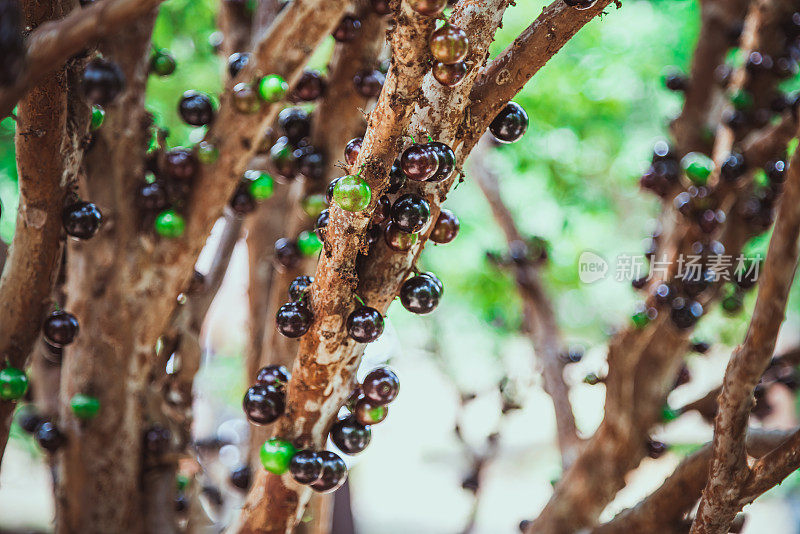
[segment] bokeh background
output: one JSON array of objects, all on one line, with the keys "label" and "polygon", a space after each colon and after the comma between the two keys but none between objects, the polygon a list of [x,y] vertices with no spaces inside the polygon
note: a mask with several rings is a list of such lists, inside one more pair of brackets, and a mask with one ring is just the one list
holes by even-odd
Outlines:
[{"label": "bokeh background", "polygon": [[[473,520],[473,532],[492,534],[516,533],[519,520],[534,517],[548,499],[560,471],[552,406],[542,388],[532,346],[521,330],[521,305],[510,275],[486,260],[486,251],[504,252],[505,242],[467,166],[467,177],[445,202],[461,219],[461,233],[452,244],[428,247],[421,258],[423,269],[435,271],[447,287],[442,303],[433,315],[416,318],[397,305],[391,306],[386,334],[367,350],[365,369],[388,360],[401,377],[401,393],[386,421],[373,429],[372,445],[352,461],[350,485],[356,531],[365,534],[415,532],[422,534],[459,533]],[[661,76],[670,68],[687,71],[699,27],[699,2],[692,0],[627,0],[624,7],[588,24],[535,78],[516,99],[529,113],[530,127],[521,142],[495,149],[485,157],[500,177],[502,193],[523,232],[549,241],[549,259],[542,271],[561,326],[569,343],[586,351],[582,361],[565,369],[581,434],[589,437],[602,418],[603,386],[583,384],[586,373],[605,373],[605,343],[615,330],[627,326],[637,297],[629,282],[609,279],[585,285],[578,280],[578,256],[589,249],[612,262],[619,255],[641,255],[659,207],[656,198],[640,192],[636,181],[648,163],[653,142],[665,136],[667,121],[680,110],[681,97],[664,89]],[[241,244],[203,331],[208,351],[197,382],[196,435],[200,438],[220,436],[235,443],[223,449],[208,476],[236,506],[241,498],[225,481],[226,469],[239,463],[247,427],[239,404],[248,382],[242,371],[246,331],[247,253]],[[168,78],[151,77],[147,106],[169,130],[174,146],[197,140],[198,133],[182,123],[176,113],[177,98],[187,88],[218,92],[223,63],[213,52],[215,0],[168,0],[160,10],[154,45],[170,49],[179,61],[176,73]],[[46,460],[30,438],[16,427],[0,473],[0,531],[18,529],[49,530],[54,509]],[[731,318],[715,309],[700,322],[695,338],[714,343],[709,354],[689,356],[692,381],[673,392],[669,400],[675,407],[701,396],[719,383],[730,351],[743,337],[755,294],[750,294],[744,312]],[[604,516],[609,517],[658,486],[685,454],[711,438],[711,430],[696,414],[688,414],[653,434],[671,447],[659,460],[645,460]],[[750,507],[745,533],[800,533],[800,477],[794,476]],[[13,236],[17,192],[12,119],[0,122],[0,237],[7,243]],[[521,0],[508,11],[491,52],[498,53],[540,13],[543,1]],[[476,493],[461,486],[471,470],[471,454],[486,452],[491,434],[497,434],[497,445]],[[800,287],[795,287],[778,349],[800,344]],[[775,411],[763,424],[787,428],[797,424],[792,392],[776,392]],[[501,416],[503,397],[497,384],[505,381],[505,391],[522,407]],[[322,70],[333,43],[330,38],[311,61]],[[768,234],[748,244],[751,252],[765,252]],[[463,396],[476,396],[462,407]],[[453,431],[458,423],[462,439]]]}]

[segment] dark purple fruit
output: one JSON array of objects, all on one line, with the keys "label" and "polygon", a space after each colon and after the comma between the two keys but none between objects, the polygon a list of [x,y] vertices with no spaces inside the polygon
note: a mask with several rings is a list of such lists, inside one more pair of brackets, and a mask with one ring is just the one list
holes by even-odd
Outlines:
[{"label": "dark purple fruit", "polygon": [[179,114],[186,123],[193,126],[204,126],[210,124],[214,118],[214,108],[211,99],[208,94],[192,90],[184,92],[178,106]]},{"label": "dark purple fruit", "polygon": [[785,181],[787,165],[785,161],[781,160],[772,160],[765,165],[764,169],[769,179],[772,184],[781,184]]},{"label": "dark purple fruit", "polygon": [[512,101],[507,104],[493,120],[489,127],[490,131],[497,141],[504,143],[511,143],[519,140],[524,134],[528,126],[528,116],[524,109],[518,104]]},{"label": "dark purple fruit", "polygon": [[436,154],[439,162],[438,168],[434,175],[430,177],[428,181],[433,182],[439,182],[448,179],[455,168],[456,159],[454,151],[446,144],[438,142],[431,142],[427,145],[431,147]]},{"label": "dark purple fruit", "polygon": [[391,209],[391,218],[394,225],[400,230],[409,233],[415,233],[422,229],[428,222],[430,214],[430,204],[423,198],[414,194],[406,194],[397,199]]},{"label": "dark purple fruit", "polygon": [[368,399],[364,398],[360,398],[355,403],[353,407],[353,414],[358,422],[363,425],[370,425],[377,424],[383,421],[388,414],[388,407],[384,405],[380,405],[372,402]]},{"label": "dark purple fruit", "polygon": [[344,150],[344,155],[345,161],[348,166],[351,166],[355,164],[363,144],[363,138],[357,137],[348,142]]},{"label": "dark purple fruit", "polygon": [[313,147],[304,147],[297,161],[297,167],[299,172],[308,179],[318,181],[324,177],[326,169],[326,159],[324,154]]},{"label": "dark purple fruit", "polygon": [[305,70],[302,74],[290,96],[290,100],[297,102],[310,102],[318,99],[324,94],[327,84],[324,76],[315,70]]},{"label": "dark purple fruit", "polygon": [[448,64],[439,62],[435,62],[432,67],[431,71],[434,79],[442,85],[448,87],[454,87],[460,84],[463,80],[467,73],[468,69],[465,62],[460,62],[452,64]]},{"label": "dark purple fruit", "polygon": [[744,173],[746,169],[744,158],[741,154],[733,152],[732,151],[723,163],[720,170],[721,176],[724,179],[729,182],[733,182],[739,179]]},{"label": "dark purple fruit", "polygon": [[343,17],[339,24],[334,31],[332,35],[337,42],[349,42],[355,39],[359,34],[361,30],[361,21],[357,18],[348,14],[347,16]]},{"label": "dark purple fruit", "polygon": [[391,202],[387,195],[382,195],[379,199],[371,220],[371,225],[378,225],[383,224],[387,220],[388,220],[391,214]]},{"label": "dark purple fruit", "polygon": [[428,144],[413,144],[402,153],[401,160],[401,167],[405,175],[412,180],[421,181],[426,181],[435,175],[438,170],[439,164],[439,158],[436,151]]},{"label": "dark purple fruit", "polygon": [[102,215],[96,205],[90,202],[79,201],[65,207],[62,213],[62,223],[67,234],[78,239],[88,239],[94,236],[97,232],[102,221]]},{"label": "dark purple fruit", "polygon": [[376,309],[366,306],[361,306],[354,311],[348,316],[347,323],[348,332],[351,338],[360,343],[369,343],[375,341],[382,333],[384,329],[384,318]]},{"label": "dark purple fruit", "polygon": [[258,371],[255,382],[258,385],[270,386],[275,388],[281,392],[285,390],[286,386],[291,378],[291,375],[285,366],[274,364],[263,367]]},{"label": "dark purple fruit", "polygon": [[428,277],[419,275],[406,280],[401,287],[400,294],[401,304],[409,311],[416,314],[426,314],[432,312],[438,305],[441,295],[441,291],[435,282]]},{"label": "dark purple fruit", "polygon": [[286,268],[292,268],[298,265],[301,258],[301,255],[296,242],[287,238],[280,238],[275,243],[275,259],[278,264]]},{"label": "dark purple fruit", "polygon": [[163,182],[157,180],[150,183],[144,182],[137,187],[136,200],[137,206],[148,211],[159,212],[165,209],[169,206],[167,191]]},{"label": "dark purple fruit", "polygon": [[279,332],[285,336],[291,338],[296,338],[305,334],[308,330],[313,319],[313,315],[309,309],[301,303],[297,302],[291,302],[281,306],[276,315],[276,323]]},{"label": "dark purple fruit", "polygon": [[292,180],[295,176],[298,170],[298,165],[297,156],[287,136],[283,136],[278,139],[270,149],[269,154],[269,158],[277,175],[284,180]]},{"label": "dark purple fruit", "polygon": [[386,15],[391,14],[392,10],[388,0],[371,0],[371,5],[374,12],[379,15]]},{"label": "dark purple fruit", "polygon": [[436,17],[442,13],[447,5],[447,0],[410,0],[409,5],[413,10],[422,15],[430,17]]},{"label": "dark purple fruit", "polygon": [[122,71],[116,63],[100,58],[96,58],[89,62],[84,71],[81,81],[81,87],[84,95],[89,102],[102,106],[106,106],[112,103],[124,89],[125,85],[125,77]]},{"label": "dark purple fruit", "polygon": [[446,209],[442,209],[435,223],[430,235],[430,239],[436,243],[443,244],[451,242],[457,236],[460,226],[460,222],[456,215],[451,211]]},{"label": "dark purple fruit", "polygon": [[249,62],[251,58],[251,54],[247,53],[241,53],[237,52],[230,55],[228,59],[228,71],[231,78],[235,78],[238,74]]},{"label": "dark purple fruit", "polygon": [[664,78],[664,83],[666,88],[672,91],[679,92],[686,91],[689,85],[689,81],[688,77],[680,73],[668,73]]},{"label": "dark purple fruit", "polygon": [[245,394],[243,401],[243,405],[244,411],[249,421],[255,424],[262,425],[270,424],[279,418],[283,414],[285,406],[285,395],[277,388],[273,386],[263,385],[258,384],[249,388]]},{"label": "dark purple fruit", "polygon": [[338,420],[333,425],[330,432],[330,437],[334,444],[344,453],[350,455],[354,455],[363,451],[368,445],[371,440],[371,431],[369,427],[361,424],[351,415]]},{"label": "dark purple fruit", "polygon": [[172,438],[172,434],[170,430],[161,425],[156,423],[146,429],[143,438],[143,444],[145,453],[154,456],[159,456],[164,454],[169,450]]},{"label": "dark purple fruit", "polygon": [[42,329],[46,341],[51,344],[58,347],[62,347],[73,342],[79,331],[79,324],[76,317],[70,313],[62,310],[58,310],[51,313],[44,322]]},{"label": "dark purple fruit", "polygon": [[199,164],[194,154],[189,149],[182,147],[176,147],[165,153],[164,166],[164,172],[167,177],[177,180],[192,180],[197,174],[199,168]]},{"label": "dark purple fruit", "polygon": [[[417,242],[418,235],[400,230],[396,225],[391,222],[384,228],[384,240],[390,249],[396,252],[404,252],[410,250],[412,246]],[[373,228],[380,228],[378,225]]]},{"label": "dark purple fruit", "polygon": [[373,370],[366,376],[362,382],[361,389],[364,396],[371,403],[383,406],[392,402],[397,396],[399,392],[399,379],[395,373],[387,367],[380,367]]},{"label": "dark purple fruit", "polygon": [[307,485],[311,484],[320,479],[323,469],[323,458],[317,451],[307,450],[301,450],[294,455],[290,461],[289,466],[289,471],[296,482],[300,484]]},{"label": "dark purple fruit", "polygon": [[35,438],[41,448],[50,452],[55,452],[66,443],[66,437],[53,422],[45,421],[38,426],[35,433]]},{"label": "dark purple fruit", "polygon": [[299,142],[310,134],[311,128],[311,122],[308,112],[299,107],[290,107],[282,110],[279,114],[278,121],[286,136],[291,144],[296,146]]},{"label": "dark purple fruit", "polygon": [[591,8],[596,2],[596,0],[564,0],[565,4],[578,10],[583,10]]},{"label": "dark purple fruit", "polygon": [[366,98],[377,98],[380,94],[385,80],[385,76],[380,70],[374,69],[365,69],[356,72],[353,79],[354,87],[358,94]]},{"label": "dark purple fruit", "polygon": [[407,180],[406,176],[402,169],[400,161],[396,159],[392,165],[389,177],[389,185],[387,190],[387,194],[396,194],[403,188]]},{"label": "dark purple fruit", "polygon": [[334,491],[343,485],[347,477],[347,468],[345,462],[336,454],[330,451],[320,451],[318,454],[322,460],[323,465],[322,469],[322,473],[317,481],[313,482],[310,487],[317,492],[324,493]]},{"label": "dark purple fruit", "polygon": [[703,314],[703,309],[701,304],[695,301],[677,297],[672,302],[671,319],[673,324],[680,329],[687,329],[693,327]]},{"label": "dark purple fruit", "polygon": [[241,216],[247,215],[255,210],[256,206],[256,201],[250,191],[249,184],[245,183],[240,183],[237,187],[229,202],[229,205],[233,212]]},{"label": "dark purple fruit", "polygon": [[19,409],[15,417],[17,424],[26,432],[31,434],[34,433],[39,426],[44,420],[35,407],[31,404],[26,404]]},{"label": "dark purple fruit", "polygon": [[315,223],[315,232],[320,240],[323,244],[325,241],[325,230],[329,223],[330,213],[328,209],[324,209],[319,215]]},{"label": "dark purple fruit", "polygon": [[291,301],[298,301],[306,294],[313,282],[313,277],[302,275],[295,278],[289,285],[288,293]]},{"label": "dark purple fruit", "polygon": [[249,489],[252,483],[252,471],[249,465],[244,465],[233,470],[230,475],[230,484],[241,490],[246,491]]},{"label": "dark purple fruit", "polygon": [[343,177],[338,177],[330,182],[326,190],[325,197],[327,204],[331,205],[333,198],[333,194],[335,187],[338,182]]}]

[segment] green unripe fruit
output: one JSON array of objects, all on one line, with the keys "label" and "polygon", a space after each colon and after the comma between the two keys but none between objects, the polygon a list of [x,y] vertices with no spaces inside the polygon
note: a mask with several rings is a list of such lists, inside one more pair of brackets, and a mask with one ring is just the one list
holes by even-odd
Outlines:
[{"label": "green unripe fruit", "polygon": [[0,371],[0,400],[9,401],[20,399],[26,392],[28,388],[28,378],[22,370],[12,367],[8,367]]},{"label": "green unripe fruit", "polygon": [[269,103],[274,103],[279,101],[284,98],[289,87],[287,82],[280,75],[271,74],[260,79],[258,83],[258,94],[261,99]]},{"label": "green unripe fruit", "polygon": [[93,106],[92,111],[90,127],[91,131],[97,130],[103,124],[105,117],[105,111],[101,107],[97,106]]},{"label": "green unripe fruit", "polygon": [[288,469],[290,461],[297,451],[291,443],[275,438],[265,441],[260,450],[260,459],[265,470],[278,475],[285,473]]},{"label": "green unripe fruit", "polygon": [[322,250],[322,244],[315,232],[302,231],[297,238],[297,246],[301,253],[306,256],[314,256]]},{"label": "green unripe fruit", "polygon": [[745,110],[753,106],[753,98],[751,94],[747,91],[743,89],[738,89],[730,95],[730,101],[733,106],[738,110]]},{"label": "green unripe fruit", "polygon": [[197,159],[204,164],[213,164],[219,159],[219,149],[211,143],[206,141],[201,141],[196,145]]},{"label": "green unripe fruit", "polygon": [[680,416],[680,412],[671,408],[667,403],[662,407],[661,414],[661,420],[666,423],[673,421]]},{"label": "green unripe fruit", "polygon": [[79,393],[71,397],[70,405],[72,412],[77,418],[86,420],[96,417],[100,409],[100,401],[95,397]]},{"label": "green unripe fruit", "polygon": [[645,304],[641,304],[636,307],[635,311],[631,317],[632,321],[635,327],[641,329],[648,325],[657,312],[654,308],[648,308]]},{"label": "green unripe fruit", "polygon": [[264,172],[253,170],[247,170],[244,175],[245,179],[250,180],[249,186],[249,190],[254,199],[259,200],[265,200],[271,197],[274,192],[274,180],[270,175]]},{"label": "green unripe fruit", "polygon": [[158,214],[155,221],[155,230],[160,236],[168,238],[177,238],[183,235],[185,228],[185,221],[183,217],[174,210],[168,209]]},{"label": "green unripe fruit", "polygon": [[302,201],[302,208],[307,215],[312,218],[317,218],[326,207],[325,196],[321,194],[313,194],[305,197]]},{"label": "green unripe fruit", "polygon": [[339,207],[345,211],[354,212],[360,211],[364,209],[369,205],[371,198],[371,189],[365,180],[360,175],[350,175],[340,178],[336,183],[333,193],[334,200]]},{"label": "green unripe fruit", "polygon": [[175,72],[176,66],[176,61],[172,55],[168,50],[163,49],[155,52],[151,58],[151,70],[160,76],[168,76]]},{"label": "green unripe fruit", "polygon": [[714,162],[707,156],[698,152],[691,152],[682,157],[681,164],[688,178],[697,185],[705,185],[709,176],[714,168]]}]

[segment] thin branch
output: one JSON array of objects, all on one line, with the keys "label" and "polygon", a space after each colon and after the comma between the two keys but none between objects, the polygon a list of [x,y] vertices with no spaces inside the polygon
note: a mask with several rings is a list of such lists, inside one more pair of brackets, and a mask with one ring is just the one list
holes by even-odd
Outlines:
[{"label": "thin branch", "polygon": [[164,0],[104,0],[87,7],[76,9],[62,20],[50,22],[42,25],[31,34],[27,41],[26,69],[13,86],[0,89],[0,117],[5,117],[11,113],[15,105],[29,89],[91,43],[114,33],[122,26],[133,23],[139,18],[150,13]]},{"label": "thin branch", "polygon": [[784,314],[790,288],[796,271],[798,255],[797,242],[800,235],[800,154],[795,153],[790,163],[784,190],[759,286],[758,296],[748,331],[743,344],[734,352],[727,368],[719,401],[719,409],[715,420],[714,455],[710,470],[710,476],[691,532],[695,534],[724,533],[740,508],[738,497],[750,473],[747,463],[744,441],[746,427],[753,400],[753,390],[769,364]]},{"label": "thin branch", "polygon": [[[551,396],[554,406],[559,446],[561,450],[563,468],[567,468],[577,455],[580,442],[570,401],[568,388],[563,378],[564,360],[560,357],[565,346],[552,307],[542,283],[536,266],[528,260],[514,263],[516,283],[524,306],[528,332],[542,368],[545,391]],[[475,178],[489,204],[495,219],[505,235],[509,247],[525,241],[510,211],[503,201],[500,194],[498,177],[491,169],[487,160],[490,139],[485,135],[476,147],[470,159],[470,177]]]}]

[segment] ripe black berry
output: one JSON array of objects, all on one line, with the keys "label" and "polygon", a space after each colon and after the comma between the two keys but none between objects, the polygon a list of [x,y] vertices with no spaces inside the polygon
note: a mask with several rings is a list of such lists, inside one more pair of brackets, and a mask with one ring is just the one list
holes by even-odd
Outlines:
[{"label": "ripe black berry", "polygon": [[327,204],[330,205],[333,200],[333,195],[336,185],[341,179],[343,177],[338,177],[330,182],[326,190],[325,197]]},{"label": "ripe black berry", "polygon": [[164,166],[164,173],[170,178],[177,180],[191,180],[196,176],[199,166],[197,160],[191,150],[183,147],[176,147],[165,153]]},{"label": "ripe black berry", "polygon": [[395,160],[392,165],[389,177],[389,185],[387,190],[387,194],[395,194],[399,192],[406,183],[407,178],[404,172],[403,172],[401,164],[399,160]]},{"label": "ripe black berry", "polygon": [[357,137],[348,142],[344,150],[344,155],[345,161],[348,166],[351,166],[355,164],[363,144],[363,138]]},{"label": "ripe black berry", "polygon": [[410,233],[415,233],[422,229],[428,221],[430,214],[430,204],[423,198],[414,194],[406,194],[397,199],[391,209],[391,215],[392,221],[398,229]]},{"label": "ripe black berry", "polygon": [[782,160],[772,160],[765,165],[764,169],[769,179],[772,184],[782,184],[786,178],[785,174],[787,166],[786,162]]},{"label": "ripe black berry", "polygon": [[286,268],[291,268],[297,266],[301,258],[301,256],[296,242],[287,238],[279,238],[275,244],[275,259],[278,264]]},{"label": "ripe black berry", "polygon": [[678,92],[687,90],[689,82],[688,77],[682,74],[678,73],[668,73],[664,78],[664,83],[666,88],[672,91]]},{"label": "ripe black berry", "polygon": [[62,347],[73,342],[79,331],[79,324],[75,316],[65,311],[59,310],[51,313],[44,322],[43,327],[43,334],[47,342],[58,347]]},{"label": "ripe black berry", "polygon": [[166,188],[163,182],[157,180],[149,183],[145,182],[141,183],[137,189],[136,200],[137,205],[141,208],[148,211],[161,211],[167,208],[169,205]]},{"label": "ripe black berry", "polygon": [[95,58],[86,67],[82,76],[81,85],[82,90],[87,100],[92,103],[102,106],[106,106],[114,101],[123,90],[125,85],[125,77],[122,71],[116,63],[100,58]]},{"label": "ripe black berry", "polygon": [[312,483],[310,487],[317,492],[324,493],[334,491],[340,487],[345,481],[347,477],[347,470],[345,462],[336,454],[330,451],[320,451],[318,454],[323,463],[322,472],[318,480]]},{"label": "ripe black berry", "polygon": [[297,161],[297,168],[300,173],[307,178],[313,180],[320,180],[324,177],[326,169],[326,160],[325,155],[314,147],[309,146],[303,148],[302,152]]},{"label": "ripe black berry", "polygon": [[102,221],[102,217],[101,213],[95,204],[88,202],[80,201],[65,207],[62,213],[62,222],[65,230],[68,235],[81,239],[88,239],[94,236],[98,230]]},{"label": "ripe black berry", "polygon": [[54,452],[64,445],[66,442],[66,437],[58,428],[55,424],[49,421],[45,421],[38,426],[35,433],[35,437],[40,447],[50,452]]},{"label": "ripe black berry", "polygon": [[373,226],[382,224],[390,217],[391,211],[391,202],[387,195],[382,195],[379,199],[371,220],[371,223]]},{"label": "ripe black berry", "polygon": [[447,4],[447,0],[410,0],[409,4],[412,9],[422,15],[430,17],[435,17],[442,13]]},{"label": "ripe black berry", "polygon": [[235,78],[242,69],[250,62],[251,56],[249,53],[241,53],[237,52],[230,55],[228,59],[228,71],[231,78]]},{"label": "ripe black berry", "polygon": [[237,187],[229,202],[229,205],[234,213],[244,216],[254,211],[256,207],[256,203],[255,199],[250,192],[249,184],[245,183],[240,183]]},{"label": "ripe black berry", "polygon": [[290,180],[294,178],[298,169],[297,155],[295,154],[288,137],[284,136],[278,139],[270,149],[269,154],[269,158],[276,172],[277,176],[286,180]]},{"label": "ripe black berry", "polygon": [[230,484],[237,488],[245,491],[250,488],[252,481],[252,472],[249,465],[244,465],[233,470],[230,475]]},{"label": "ripe black berry", "polygon": [[310,134],[311,126],[309,115],[303,108],[297,107],[290,107],[282,110],[278,117],[278,121],[286,136],[292,145],[296,145]]},{"label": "ripe black berry", "polygon": [[451,211],[446,209],[442,209],[430,234],[430,239],[436,243],[443,244],[451,242],[457,236],[460,226],[460,222],[456,215]]},{"label": "ripe black berry", "polygon": [[214,117],[214,109],[210,98],[207,94],[196,91],[190,90],[183,93],[178,107],[179,113],[183,120],[190,125],[197,126],[202,126],[210,124]]},{"label": "ripe black berry", "polygon": [[497,141],[504,143],[511,143],[519,140],[524,134],[528,126],[528,116],[524,109],[518,104],[512,101],[507,104],[493,120],[489,127],[490,131]]},{"label": "ripe black berry", "polygon": [[740,153],[731,152],[722,165],[720,171],[722,178],[729,182],[733,182],[739,179],[744,173],[746,169],[744,158]]},{"label": "ripe black berry", "polygon": [[[394,223],[390,222],[384,229],[384,239],[388,247],[392,250],[398,252],[404,252],[410,250],[412,246],[417,242],[418,235],[414,233],[409,233],[399,229]],[[376,226],[373,228],[381,228]]]},{"label": "ripe black berry", "polygon": [[373,370],[366,376],[362,382],[361,389],[365,398],[370,402],[379,405],[385,405],[391,403],[398,395],[400,386],[399,379],[395,373],[387,367],[380,367]]},{"label": "ripe black berry", "polygon": [[348,14],[342,19],[332,35],[337,42],[349,42],[355,39],[361,31],[361,21],[357,18]]},{"label": "ripe black berry", "polygon": [[583,10],[591,8],[596,2],[596,0],[564,0],[565,4],[578,10]]},{"label": "ripe black berry", "polygon": [[326,242],[325,241],[325,230],[329,223],[330,213],[328,209],[324,209],[319,215],[315,223],[315,232],[322,243]]},{"label": "ripe black berry", "polygon": [[276,318],[277,327],[280,333],[287,337],[296,338],[305,334],[308,330],[313,319],[313,315],[309,309],[301,303],[297,302],[293,302],[282,305],[277,313]]},{"label": "ripe black berry", "polygon": [[270,386],[275,388],[280,391],[284,391],[291,377],[291,375],[285,366],[274,364],[262,368],[258,371],[255,382],[258,385]]},{"label": "ripe black berry", "polygon": [[311,484],[317,481],[321,477],[323,469],[323,458],[317,451],[307,450],[301,450],[294,455],[289,464],[289,470],[292,476],[297,483],[305,485]]},{"label": "ripe black berry", "polygon": [[438,157],[439,165],[437,171],[430,177],[428,181],[435,182],[439,182],[448,179],[455,168],[456,159],[454,151],[446,144],[438,142],[431,142],[427,145],[431,147]]},{"label": "ripe black berry", "polygon": [[303,275],[295,278],[290,284],[288,291],[291,301],[296,301],[301,299],[306,293],[313,282],[313,277]]},{"label": "ripe black berry", "polygon": [[26,433],[34,433],[38,427],[44,420],[35,407],[30,404],[26,404],[19,409],[15,417],[17,423]]},{"label": "ripe black berry", "polygon": [[330,433],[330,437],[334,444],[344,453],[350,455],[354,455],[363,451],[368,445],[371,439],[371,431],[369,427],[360,424],[351,414],[337,421],[332,427]]},{"label": "ripe black berry", "polygon": [[428,144],[413,144],[402,153],[401,160],[401,167],[406,176],[412,180],[421,181],[426,181],[437,173],[439,165],[439,158],[435,150]]},{"label": "ripe black berry", "polygon": [[356,72],[353,79],[354,87],[357,93],[366,98],[378,98],[385,82],[385,76],[380,70],[374,69],[366,69]]},{"label": "ripe black berry", "polygon": [[674,325],[680,329],[687,329],[693,327],[703,314],[703,309],[701,304],[692,300],[687,300],[679,296],[672,301],[671,319]]},{"label": "ripe black berry", "polygon": [[648,440],[647,445],[648,452],[648,456],[653,459],[657,459],[661,457],[667,450],[667,446],[663,442],[652,440]]},{"label": "ripe black berry", "polygon": [[430,277],[418,275],[405,281],[401,287],[400,294],[401,303],[408,311],[418,314],[426,314],[432,312],[437,306],[441,297],[441,289]]},{"label": "ripe black berry", "polygon": [[283,414],[285,405],[285,398],[283,393],[274,386],[262,385],[258,384],[249,388],[245,394],[243,401],[243,405],[244,411],[249,421],[256,424],[263,425],[270,424],[276,420]]},{"label": "ripe black berry", "polygon": [[366,306],[361,306],[354,311],[348,316],[347,323],[348,332],[351,338],[360,343],[369,343],[374,341],[382,334],[384,327],[384,318],[376,309]]},{"label": "ripe black berry", "polygon": [[326,80],[317,70],[305,70],[302,74],[290,96],[290,100],[296,102],[310,102],[318,99],[324,94],[326,87]]}]

